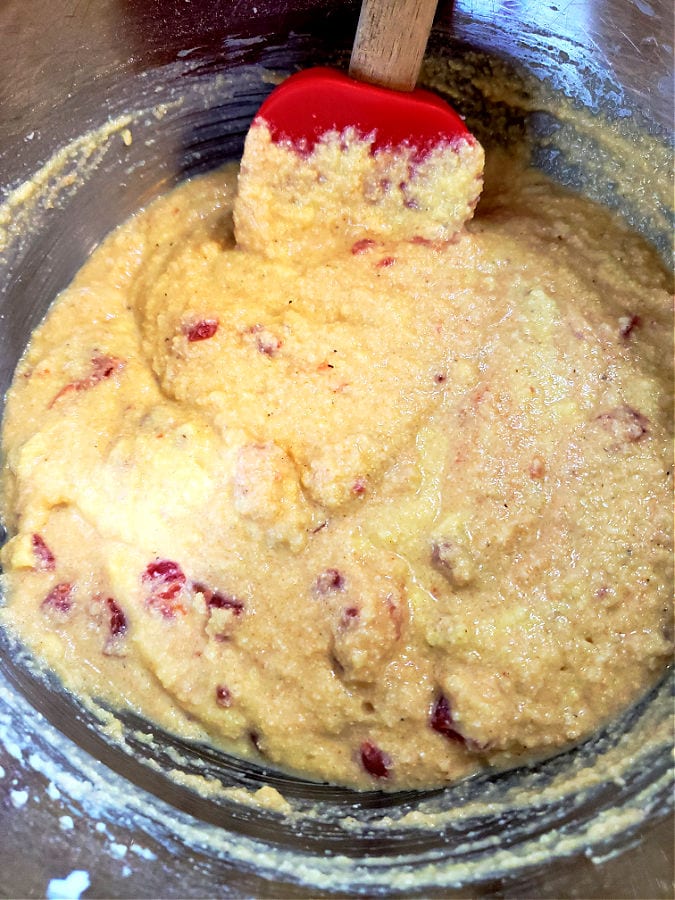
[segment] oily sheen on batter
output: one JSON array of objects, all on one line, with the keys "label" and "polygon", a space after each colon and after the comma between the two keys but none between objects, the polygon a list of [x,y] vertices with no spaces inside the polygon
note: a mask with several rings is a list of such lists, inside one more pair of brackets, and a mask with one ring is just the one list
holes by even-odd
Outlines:
[{"label": "oily sheen on batter", "polygon": [[[554,753],[578,741],[637,699],[660,676],[672,650],[671,306],[669,280],[653,251],[609,214],[511,160],[488,159],[486,188],[473,221],[456,233],[392,230],[391,183],[359,180],[366,156],[356,144],[318,148],[309,161],[259,135],[258,173],[271,158],[288,206],[273,221],[254,175],[243,174],[235,244],[232,217],[238,174],[234,166],[182,185],[119,228],[98,248],[34,334],[10,390],[4,426],[4,515],[11,537],[3,552],[7,601],[3,620],[77,694],[138,711],[180,734],[316,779],[363,788],[423,788],[447,783],[481,768]],[[331,186],[331,158],[351,168],[367,218],[297,198],[293,166],[312,165],[316,184]],[[424,220],[425,190],[411,182],[394,187],[402,214]]]}]

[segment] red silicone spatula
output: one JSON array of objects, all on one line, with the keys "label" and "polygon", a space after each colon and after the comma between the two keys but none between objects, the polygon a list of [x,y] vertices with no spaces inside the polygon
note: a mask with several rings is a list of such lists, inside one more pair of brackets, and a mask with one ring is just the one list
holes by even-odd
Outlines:
[{"label": "red silicone spatula", "polygon": [[437,0],[364,0],[348,75],[325,68],[313,68],[287,78],[263,103],[249,130],[240,167],[239,188],[234,210],[235,234],[239,247],[269,256],[306,256],[309,249],[328,254],[336,247],[364,246],[363,242],[401,241],[452,242],[473,213],[482,186],[483,152],[458,115],[435,94],[415,88]]},{"label": "red silicone spatula", "polygon": [[276,89],[262,105],[254,121],[265,120],[274,141],[290,141],[300,150],[311,151],[321,136],[333,130],[341,131],[351,125],[360,136],[373,135],[372,151],[406,144],[423,156],[440,143],[451,143],[472,138],[462,120],[450,106],[432,93],[415,88],[438,0],[363,0],[348,76],[340,72],[325,68],[312,68],[291,76]]}]

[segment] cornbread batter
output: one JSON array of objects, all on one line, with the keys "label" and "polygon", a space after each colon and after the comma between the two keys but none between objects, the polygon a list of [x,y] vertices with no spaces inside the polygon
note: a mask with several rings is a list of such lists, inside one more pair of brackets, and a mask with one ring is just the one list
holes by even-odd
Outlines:
[{"label": "cornbread batter", "polygon": [[[488,159],[487,185],[474,219],[457,232],[427,235],[424,202],[403,207],[420,215],[420,231],[390,232],[389,192],[370,194],[369,222],[335,226],[322,241],[323,210],[305,206],[306,229],[291,215],[277,215],[245,172],[235,245],[232,216],[237,174],[234,166],[184,184],[115,231],[92,256],[34,335],[9,393],[4,429],[4,516],[12,537],[3,551],[7,599],[4,620],[76,693],[135,709],[182,734],[315,778],[362,788],[397,789],[441,785],[488,765],[513,765],[524,757],[549,755],[579,740],[638,698],[660,675],[672,649],[671,303],[668,278],[652,250],[609,214],[510,160]],[[343,150],[359,184],[362,147]],[[281,151],[261,136],[259,164]],[[290,168],[308,163],[286,148]]]}]

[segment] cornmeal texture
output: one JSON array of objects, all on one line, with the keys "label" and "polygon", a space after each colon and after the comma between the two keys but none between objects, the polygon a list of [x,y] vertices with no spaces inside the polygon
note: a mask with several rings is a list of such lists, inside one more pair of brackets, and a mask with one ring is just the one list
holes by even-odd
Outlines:
[{"label": "cornmeal texture", "polygon": [[[323,194],[316,205],[296,193],[294,166],[309,164],[290,148],[271,145],[262,137],[253,168],[242,175],[235,244],[232,216],[238,177],[234,166],[183,184],[120,227],[97,249],[32,337],[9,394],[3,432],[3,510],[10,537],[2,553],[7,603],[3,621],[78,695],[139,712],[177,733],[308,777],[363,789],[428,788],[479,770],[552,754],[586,737],[641,696],[660,676],[672,652],[672,306],[668,277],[654,252],[612,215],[514,162],[494,159],[474,219],[457,230],[429,220],[422,188],[365,184],[360,166],[370,164],[358,145],[319,149],[352,170],[366,218],[353,215],[344,226]],[[270,199],[256,178],[269,154],[287,154],[287,191]],[[478,194],[483,160],[472,150],[466,183]],[[315,168],[330,188],[332,167],[323,160]]]}]

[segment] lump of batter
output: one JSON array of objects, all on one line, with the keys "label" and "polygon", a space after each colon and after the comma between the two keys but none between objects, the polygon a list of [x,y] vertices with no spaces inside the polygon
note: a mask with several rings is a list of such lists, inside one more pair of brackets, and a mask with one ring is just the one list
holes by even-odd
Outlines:
[{"label": "lump of batter", "polygon": [[[119,228],[93,255],[32,337],[9,394],[3,434],[4,517],[12,537],[3,550],[7,603],[3,619],[76,693],[139,711],[174,731],[315,779],[364,788],[398,789],[442,785],[481,768],[551,754],[580,740],[639,697],[660,675],[672,649],[671,306],[666,275],[653,251],[609,214],[512,161],[496,160],[474,220],[463,228],[410,236],[391,229],[385,195],[354,197],[369,212],[367,227],[320,229],[324,209],[298,201],[292,175],[307,160],[285,157],[289,207],[303,205],[302,215],[265,220],[269,207],[244,176],[234,244],[232,214],[237,174],[234,166],[182,185]],[[261,154],[294,154],[263,139]],[[331,186],[331,166],[321,162],[322,185]]]},{"label": "lump of batter", "polygon": [[327,256],[348,245],[364,248],[377,241],[450,241],[473,215],[483,184],[484,151],[470,133],[451,142],[441,141],[425,152],[408,146],[376,147],[374,134],[362,138],[352,129],[325,133],[309,153],[297,154],[290,141],[274,140],[265,120],[255,119],[247,135],[239,175],[238,194],[234,212],[237,245],[269,257],[281,257],[309,251]]}]

